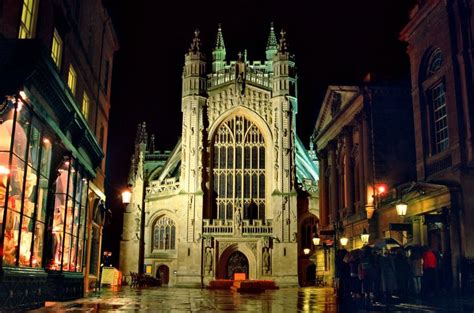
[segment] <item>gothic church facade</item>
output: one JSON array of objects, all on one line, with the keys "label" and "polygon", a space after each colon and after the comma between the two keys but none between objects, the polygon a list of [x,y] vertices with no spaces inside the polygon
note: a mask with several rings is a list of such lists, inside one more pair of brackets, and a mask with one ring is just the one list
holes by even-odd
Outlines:
[{"label": "gothic church facade", "polygon": [[[120,267],[125,276],[143,266],[144,271],[171,285],[192,286],[207,285],[211,280],[233,278],[235,274],[245,274],[246,279],[272,279],[279,285],[297,285],[302,272],[303,249],[307,248],[308,238],[302,238],[301,227],[305,228],[305,237],[311,236],[316,229],[318,210],[317,189],[318,171],[314,155],[307,151],[296,134],[295,118],[298,108],[296,89],[297,79],[294,59],[288,50],[284,31],[278,41],[272,25],[266,48],[266,60],[250,62],[239,52],[237,60],[228,62],[221,28],[219,27],[215,46],[212,52],[212,71],[208,73],[206,60],[197,31],[185,59],[182,80],[182,136],[173,151],[159,154],[149,142],[144,124],[139,126],[135,154],[132,160],[129,183],[132,193],[132,200],[125,210],[121,244]],[[140,236],[144,236],[143,246],[140,250]]]}]

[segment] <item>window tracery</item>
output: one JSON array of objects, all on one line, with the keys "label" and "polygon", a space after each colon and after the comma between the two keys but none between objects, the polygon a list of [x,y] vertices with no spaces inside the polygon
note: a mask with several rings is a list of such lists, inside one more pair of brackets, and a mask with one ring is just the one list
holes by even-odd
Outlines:
[{"label": "window tracery", "polygon": [[223,220],[233,220],[234,214],[240,210],[244,220],[265,219],[265,144],[263,136],[257,126],[243,116],[235,116],[219,126],[214,136],[213,157],[213,189],[216,200],[216,210],[213,217]]},{"label": "window tracery", "polygon": [[158,219],[155,224],[153,228],[153,250],[175,250],[176,234],[176,227],[174,221],[168,217],[165,216]]}]

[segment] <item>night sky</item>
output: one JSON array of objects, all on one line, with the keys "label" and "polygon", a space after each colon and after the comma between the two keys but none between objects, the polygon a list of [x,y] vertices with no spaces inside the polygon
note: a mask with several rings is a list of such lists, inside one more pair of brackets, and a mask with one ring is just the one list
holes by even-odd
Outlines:
[{"label": "night sky", "polygon": [[408,13],[415,0],[310,1],[201,1],[110,0],[107,4],[119,38],[120,50],[115,54],[109,132],[106,189],[108,207],[113,213],[111,222],[105,229],[104,250],[113,251],[113,264],[118,265],[119,244],[122,227],[122,206],[119,195],[126,185],[137,126],[142,120],[147,123],[149,134],[154,133],[156,138],[156,148],[160,150],[172,150],[181,133],[181,77],[184,58],[196,28],[200,29],[202,42],[210,65],[218,22],[222,25],[228,60],[235,60],[238,52],[247,49],[249,61],[263,60],[270,24],[273,20],[278,37],[281,27],[286,30],[290,52],[294,53],[298,72],[299,111],[297,117],[297,132],[305,145],[309,145],[309,139],[327,86],[333,84],[360,84],[366,73],[373,72],[379,77],[398,79],[409,78],[409,66],[406,45],[398,40],[398,34],[408,20]]}]

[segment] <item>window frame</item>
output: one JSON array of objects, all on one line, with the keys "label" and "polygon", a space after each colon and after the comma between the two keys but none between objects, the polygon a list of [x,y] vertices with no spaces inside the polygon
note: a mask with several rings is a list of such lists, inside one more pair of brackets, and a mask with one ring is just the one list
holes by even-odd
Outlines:
[{"label": "window frame", "polygon": [[[2,208],[1,217],[4,228],[0,235],[4,248],[4,252],[0,261],[4,266],[37,268],[45,266],[47,258],[44,254],[44,244],[46,240],[47,206],[49,185],[50,179],[51,149],[48,130],[37,118],[28,105],[24,104],[20,111],[16,105],[2,113],[6,116],[12,114],[1,126],[6,127],[8,121],[12,121],[12,134],[10,138],[10,149],[0,153],[8,156],[8,167],[11,171],[6,180],[3,190],[4,200],[0,204]],[[40,184],[46,182],[46,188],[41,189]],[[15,146],[21,146],[24,151],[15,149]],[[24,137],[24,142],[20,143],[18,137]],[[11,235],[6,237],[7,231],[11,231]],[[15,207],[9,199],[14,199]],[[44,194],[39,191],[47,190]],[[9,248],[13,243],[13,249]],[[11,224],[11,228],[7,225]]]},{"label": "window frame", "polygon": [[[39,0],[22,0],[22,7],[18,32],[18,39],[31,39],[35,38],[36,32],[36,27],[39,3]],[[27,6],[31,3],[31,7]],[[28,20],[24,21],[29,17],[29,22]]]},{"label": "window frame", "polygon": [[212,217],[226,222],[235,220],[238,224],[243,220],[251,221],[256,220],[265,221],[266,215],[266,199],[268,179],[266,177],[266,152],[267,148],[263,133],[256,124],[244,114],[237,114],[226,119],[219,125],[213,135],[211,156],[212,172],[212,189],[215,196],[214,202],[215,208],[212,213]]},{"label": "window frame", "polygon": [[90,107],[90,99],[86,91],[84,91],[83,94],[83,96],[81,108],[81,112],[83,115],[86,121],[88,121],[89,117]]},{"label": "window frame", "polygon": [[[444,76],[445,67],[443,54],[440,48],[434,48],[426,55],[424,63],[420,70],[421,83],[420,84],[422,101],[420,102],[425,106],[421,108],[425,113],[426,135],[427,139],[426,143],[427,147],[426,154],[430,156],[437,156],[449,150],[450,145],[449,118],[446,84]],[[441,116],[437,116],[440,111],[444,111]],[[440,87],[442,92],[435,93]],[[443,99],[441,104],[438,103],[441,98]],[[445,126],[439,127],[440,124]]]},{"label": "window frame", "polygon": [[156,219],[153,225],[152,230],[151,238],[152,243],[151,248],[152,252],[174,252],[177,250],[176,246],[177,230],[176,221],[168,216],[164,215]]},{"label": "window frame", "polygon": [[63,42],[61,37],[59,34],[58,30],[54,27],[53,34],[51,48],[51,54],[52,58],[58,69],[61,69]]},{"label": "window frame", "polygon": [[[431,142],[432,146],[431,150],[433,155],[441,153],[449,148],[449,140],[448,117],[446,95],[446,86],[444,81],[437,81],[432,87],[428,89],[430,110],[431,134],[432,138]],[[440,90],[436,96],[435,94],[436,90]]]},{"label": "window frame", "polygon": [[73,65],[71,64],[70,63],[68,73],[68,77],[67,84],[73,96],[77,95],[76,94],[77,84],[77,73]]}]

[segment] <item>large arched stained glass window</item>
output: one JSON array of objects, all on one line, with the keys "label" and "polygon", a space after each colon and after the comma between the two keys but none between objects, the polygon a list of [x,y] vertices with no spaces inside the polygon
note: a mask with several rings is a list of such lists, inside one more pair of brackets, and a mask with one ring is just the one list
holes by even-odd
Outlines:
[{"label": "large arched stained glass window", "polygon": [[167,217],[160,217],[156,222],[153,228],[153,250],[175,250],[176,232],[175,222]]},{"label": "large arched stained glass window", "polygon": [[235,116],[219,126],[214,136],[213,155],[213,188],[216,199],[216,210],[213,214],[214,217],[223,220],[233,220],[234,216],[248,220],[265,220],[265,144],[263,136],[256,125],[242,116]]}]

